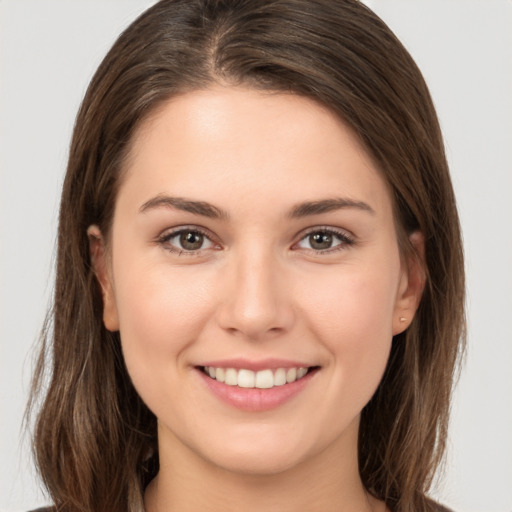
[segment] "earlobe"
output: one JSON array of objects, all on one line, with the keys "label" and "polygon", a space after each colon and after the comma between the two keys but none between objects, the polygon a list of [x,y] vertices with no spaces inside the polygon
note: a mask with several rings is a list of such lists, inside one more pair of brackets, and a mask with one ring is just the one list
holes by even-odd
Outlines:
[{"label": "earlobe", "polygon": [[105,246],[104,240],[99,227],[95,225],[91,225],[87,230],[91,263],[100,287],[103,301],[103,321],[106,329],[113,332],[119,330],[119,324],[117,310],[112,282],[108,269],[107,252]]},{"label": "earlobe", "polygon": [[421,300],[426,281],[425,264],[425,245],[423,233],[416,231],[409,236],[409,241],[412,247],[411,251],[403,271],[398,291],[393,320],[393,335],[399,334],[407,329],[411,323]]}]

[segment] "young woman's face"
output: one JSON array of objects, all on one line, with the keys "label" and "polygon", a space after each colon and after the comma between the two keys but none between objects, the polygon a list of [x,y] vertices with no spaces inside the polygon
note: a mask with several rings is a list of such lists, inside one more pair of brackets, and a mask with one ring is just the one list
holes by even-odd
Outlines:
[{"label": "young woman's face", "polygon": [[[124,356],[131,379],[143,400],[158,418],[161,459],[167,451],[193,457],[236,472],[268,473],[286,470],[326,453],[356,457],[357,434],[360,412],[377,388],[387,362],[393,335],[405,329],[417,302],[400,259],[389,191],[370,157],[347,126],[321,105],[300,96],[219,87],[175,97],[143,124],[137,134],[118,195],[108,253],[93,247],[105,301],[104,319],[107,328],[120,331]],[[94,226],[90,228],[91,238],[99,234]]]}]

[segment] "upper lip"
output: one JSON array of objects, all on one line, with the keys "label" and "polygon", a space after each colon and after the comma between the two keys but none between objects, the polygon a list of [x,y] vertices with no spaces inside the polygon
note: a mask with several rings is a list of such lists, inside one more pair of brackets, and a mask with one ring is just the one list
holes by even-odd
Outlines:
[{"label": "upper lip", "polygon": [[315,365],[308,363],[283,359],[270,358],[258,360],[251,360],[240,358],[228,359],[208,361],[197,366],[202,367],[228,368],[241,369],[246,369],[254,371],[258,371],[268,369],[274,370],[280,368],[299,368],[301,367],[308,368]]}]

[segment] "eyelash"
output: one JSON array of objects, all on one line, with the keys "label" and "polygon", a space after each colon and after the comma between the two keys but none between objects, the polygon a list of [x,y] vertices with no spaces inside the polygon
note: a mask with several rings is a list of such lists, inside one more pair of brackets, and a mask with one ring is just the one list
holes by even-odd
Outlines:
[{"label": "eyelash", "polygon": [[[174,245],[170,244],[170,240],[182,234],[198,234],[202,236],[215,246],[216,242],[210,232],[197,226],[183,226],[169,232],[166,232],[157,238],[156,242],[170,252],[182,256],[200,256],[206,250],[211,248],[194,250],[180,249]],[[319,226],[310,229],[300,234],[300,238],[297,242],[293,244],[292,248],[296,247],[308,237],[314,234],[330,235],[338,239],[341,242],[336,245],[323,250],[319,250],[304,248],[309,252],[318,255],[333,253],[346,249],[356,243],[353,237],[344,231],[329,227],[323,226]]]},{"label": "eyelash", "polygon": [[170,240],[182,234],[200,234],[214,245],[216,244],[213,237],[210,232],[197,226],[184,226],[168,232],[166,232],[157,239],[157,243],[164,247],[167,250],[180,256],[184,255],[187,256],[200,256],[206,249],[193,250],[181,249],[170,244]]},{"label": "eyelash", "polygon": [[355,239],[345,231],[325,226],[318,226],[313,228],[312,228],[301,234],[301,239],[293,245],[296,246],[312,234],[319,234],[330,235],[338,239],[341,242],[333,247],[322,250],[306,249],[316,255],[331,254],[348,248],[356,243]]}]

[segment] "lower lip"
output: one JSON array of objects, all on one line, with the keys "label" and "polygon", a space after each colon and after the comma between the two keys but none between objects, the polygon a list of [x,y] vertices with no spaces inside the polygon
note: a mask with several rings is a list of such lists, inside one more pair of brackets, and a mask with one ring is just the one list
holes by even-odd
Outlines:
[{"label": "lower lip", "polygon": [[201,369],[197,369],[207,387],[222,401],[240,410],[252,412],[258,412],[270,410],[278,407],[287,402],[300,393],[311,380],[313,376],[317,373],[317,369],[310,371],[302,378],[291,383],[266,389],[252,388],[243,388],[236,386],[230,386],[220,382],[208,376]]}]

